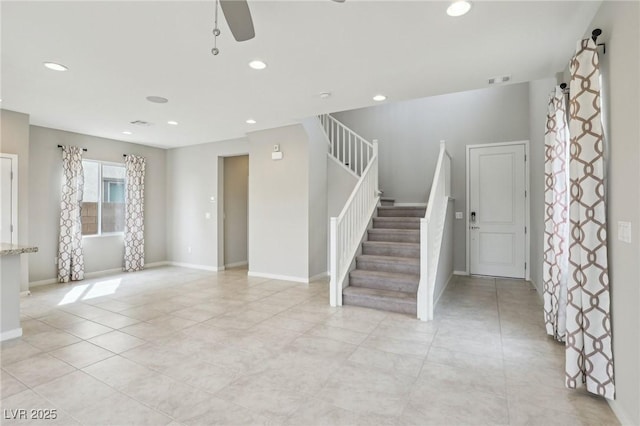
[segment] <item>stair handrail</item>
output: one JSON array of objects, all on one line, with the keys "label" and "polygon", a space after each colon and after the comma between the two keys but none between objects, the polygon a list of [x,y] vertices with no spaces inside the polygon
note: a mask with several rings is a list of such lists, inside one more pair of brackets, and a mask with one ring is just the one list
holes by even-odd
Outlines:
[{"label": "stair handrail", "polygon": [[357,177],[361,177],[368,166],[374,154],[373,148],[373,144],[349,128],[329,114],[325,114],[317,116],[328,139],[329,149],[328,155],[344,168]]},{"label": "stair handrail", "polygon": [[348,272],[364,235],[368,227],[369,222],[374,213],[380,198],[380,194],[378,186],[378,145],[375,141],[371,143],[372,149],[372,155],[339,216],[330,218],[330,306],[342,306],[342,292]]},{"label": "stair handrail", "polygon": [[433,319],[435,285],[445,223],[447,207],[451,192],[451,158],[446,149],[445,141],[440,141],[440,149],[426,211],[425,217],[420,219],[420,278],[417,296],[417,317],[424,321]]}]

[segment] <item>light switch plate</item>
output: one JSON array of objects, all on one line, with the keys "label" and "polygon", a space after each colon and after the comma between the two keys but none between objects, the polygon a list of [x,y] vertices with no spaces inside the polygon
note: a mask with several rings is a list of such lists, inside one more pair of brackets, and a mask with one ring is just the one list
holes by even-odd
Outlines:
[{"label": "light switch plate", "polygon": [[463,212],[455,212],[455,218],[458,219],[463,219]]},{"label": "light switch plate", "polygon": [[629,222],[618,221],[618,240],[628,243],[631,243],[631,223]]}]

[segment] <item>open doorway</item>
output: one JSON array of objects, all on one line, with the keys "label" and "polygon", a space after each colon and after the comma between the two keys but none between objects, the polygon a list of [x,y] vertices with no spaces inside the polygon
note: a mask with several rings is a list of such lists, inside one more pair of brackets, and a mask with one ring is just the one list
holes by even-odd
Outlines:
[{"label": "open doorway", "polygon": [[249,159],[248,155],[223,157],[223,195],[222,199],[223,237],[223,256],[225,269],[237,267],[247,267],[248,263],[248,187]]}]

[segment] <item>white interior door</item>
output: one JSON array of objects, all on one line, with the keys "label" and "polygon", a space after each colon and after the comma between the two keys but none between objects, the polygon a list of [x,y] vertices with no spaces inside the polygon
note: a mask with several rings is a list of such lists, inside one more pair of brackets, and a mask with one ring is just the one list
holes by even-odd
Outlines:
[{"label": "white interior door", "polygon": [[0,242],[7,243],[17,243],[17,228],[15,223],[17,218],[17,206],[16,191],[14,179],[17,175],[14,171],[17,164],[17,159],[11,158],[15,156],[1,155],[0,160]]},{"label": "white interior door", "polygon": [[526,274],[526,187],[525,144],[481,147],[470,147],[469,152],[469,212],[468,210],[470,255],[469,267],[470,274],[517,278],[525,278]]}]

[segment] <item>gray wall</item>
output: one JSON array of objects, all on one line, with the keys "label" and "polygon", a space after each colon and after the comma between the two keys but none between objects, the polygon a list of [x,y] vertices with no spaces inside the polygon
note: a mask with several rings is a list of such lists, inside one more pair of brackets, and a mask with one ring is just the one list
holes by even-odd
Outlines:
[{"label": "gray wall", "polygon": [[[629,424],[640,424],[640,261],[640,194],[638,188],[640,177],[640,90],[639,82],[640,68],[640,6],[638,2],[627,2],[611,1],[603,3],[584,36],[589,36],[592,28],[602,28],[603,34],[597,41],[606,43],[606,54],[601,56],[603,83],[603,99],[605,107],[607,135],[609,150],[608,185],[609,261],[612,300],[613,348],[615,364],[616,400],[610,403],[622,422]],[[617,239],[617,221],[626,221],[632,223],[632,243],[626,243]]]},{"label": "gray wall", "polygon": [[[29,237],[29,158],[30,154],[29,137],[29,115],[6,110],[0,110],[0,153],[13,154],[18,155],[18,243],[25,245],[36,245]],[[30,258],[35,254],[23,254],[21,257],[21,291],[26,291],[29,287],[29,264]]]},{"label": "gray wall", "polygon": [[335,161],[327,157],[327,212],[329,218],[339,216],[346,202],[350,196],[358,181],[358,179]]},{"label": "gray wall", "polygon": [[317,118],[304,119],[303,126],[309,138],[309,155],[307,161],[309,165],[309,268],[308,275],[310,279],[328,273],[328,258],[326,249],[328,245],[328,222],[327,213],[328,193],[327,189],[328,179],[327,162],[328,140]]},{"label": "gray wall", "polygon": [[[284,127],[250,133],[249,138],[250,171],[249,182],[249,226],[250,230],[249,245],[250,273],[279,276],[302,281],[309,279],[309,145],[307,135],[302,125],[292,125]],[[282,160],[275,161],[271,159],[274,144],[279,144],[284,156]]]},{"label": "gray wall", "polygon": [[[452,195],[455,199],[454,210],[466,213],[466,145],[525,140],[529,139],[529,83],[523,83],[393,103],[333,114],[339,120],[368,140],[378,139],[380,158],[380,186],[386,197],[394,197],[398,203],[426,202],[431,185],[439,148],[439,140],[445,140],[452,159]],[[466,232],[464,220],[456,220],[454,224],[454,270],[466,271]],[[531,179],[542,179],[541,175],[532,174]]]},{"label": "gray wall", "polygon": [[[167,151],[167,256],[169,261],[214,269],[223,267],[224,240],[223,235],[223,221],[218,219],[222,216],[220,200],[222,192],[223,170],[219,166],[223,161],[221,157],[248,154],[248,139],[239,139],[172,149]],[[211,215],[209,220],[205,216],[207,211]]]},{"label": "gray wall", "polygon": [[[57,274],[54,262],[57,253],[59,230],[60,190],[62,175],[61,151],[56,145],[73,145],[89,149],[82,158],[96,160],[123,163],[123,154],[137,154],[145,157],[147,161],[145,181],[145,262],[149,264],[166,260],[166,248],[165,150],[146,146],[35,126],[31,126],[30,135],[30,160],[29,165],[30,193],[29,232],[31,236],[31,243],[39,247],[39,252],[31,255],[30,270],[30,282],[55,279]],[[123,256],[123,236],[118,236],[83,237],[85,271],[88,273],[121,268]]]},{"label": "gray wall", "polygon": [[249,162],[248,155],[243,155],[224,158],[224,193],[221,199],[224,207],[224,266],[236,266],[247,262],[248,256],[248,184]]},{"label": "gray wall", "polygon": [[530,226],[531,280],[541,295],[543,290],[542,286],[544,221],[544,163],[545,159],[544,144],[544,138],[546,127],[546,112],[550,93],[554,90],[556,83],[556,78],[551,78],[529,82],[529,108],[530,112],[529,125],[530,157],[529,166],[531,171],[530,188]]},{"label": "gray wall", "polygon": [[442,244],[438,266],[434,292],[434,306],[436,305],[449,282],[453,274],[454,251],[453,242],[453,229],[454,219],[453,202],[451,201],[447,203],[447,210],[445,214],[445,220],[442,239]]}]

